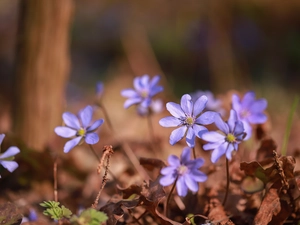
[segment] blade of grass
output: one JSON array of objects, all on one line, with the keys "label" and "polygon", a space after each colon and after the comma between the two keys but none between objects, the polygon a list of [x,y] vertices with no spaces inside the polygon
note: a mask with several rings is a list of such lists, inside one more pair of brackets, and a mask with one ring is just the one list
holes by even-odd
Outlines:
[{"label": "blade of grass", "polygon": [[287,123],[285,132],[282,146],[281,151],[281,155],[285,156],[287,152],[287,146],[291,130],[293,118],[295,111],[296,111],[299,100],[299,96],[297,95],[296,95],[293,102],[288,118],[288,122]]}]

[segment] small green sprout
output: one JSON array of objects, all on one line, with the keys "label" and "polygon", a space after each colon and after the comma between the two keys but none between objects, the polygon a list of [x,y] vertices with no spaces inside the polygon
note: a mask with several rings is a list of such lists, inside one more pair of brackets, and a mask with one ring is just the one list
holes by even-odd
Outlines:
[{"label": "small green sprout", "polygon": [[82,212],[79,217],[75,215],[72,216],[71,221],[70,219],[71,224],[78,225],[98,225],[106,221],[108,218],[106,214],[100,211],[98,211],[92,208],[88,209],[87,209]]},{"label": "small green sprout", "polygon": [[42,203],[40,203],[41,206],[46,208],[43,212],[43,214],[52,218],[52,219],[59,220],[65,218],[70,218],[72,214],[72,213],[69,209],[62,205],[61,207],[60,204],[61,203],[54,201],[45,201]]}]

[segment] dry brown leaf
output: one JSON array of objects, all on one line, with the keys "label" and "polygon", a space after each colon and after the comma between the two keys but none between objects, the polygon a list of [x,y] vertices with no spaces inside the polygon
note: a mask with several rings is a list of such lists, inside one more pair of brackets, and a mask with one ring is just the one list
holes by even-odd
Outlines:
[{"label": "dry brown leaf", "polygon": [[166,166],[165,162],[162,161],[162,160],[154,158],[145,158],[141,157],[140,160],[139,159],[141,165],[145,168],[151,171],[154,169],[160,169]]},{"label": "dry brown leaf", "polygon": [[135,208],[138,204],[139,203],[139,199],[134,199],[130,200],[121,200],[117,202],[110,202],[108,203],[99,210],[107,214],[108,218],[109,219],[105,222],[109,225],[113,225],[116,224],[121,217],[125,214],[124,210],[121,208],[124,207],[128,209],[132,209]]},{"label": "dry brown leaf", "polygon": [[160,213],[157,209],[159,202],[165,197],[165,193],[162,186],[159,183],[159,177],[154,181],[144,182],[143,186],[133,185],[129,186],[131,187],[125,188],[119,188],[122,192],[124,197],[135,197],[131,200],[121,200],[115,203],[109,203],[105,206],[100,209],[108,214],[109,219],[107,224],[115,224],[118,219],[117,217],[123,216],[125,212],[123,211],[122,207],[129,209],[131,209],[139,206],[143,207],[146,211],[150,213],[156,218],[158,223],[164,225],[181,225],[181,224],[168,218]]},{"label": "dry brown leaf", "polygon": [[277,146],[274,140],[270,138],[266,138],[261,141],[261,144],[258,150],[257,151],[256,160],[259,162],[263,161],[267,158],[273,158],[273,149],[274,151],[277,147]]},{"label": "dry brown leaf", "polygon": [[0,205],[0,224],[7,225],[13,224],[17,225],[21,224],[22,218],[23,217],[22,214],[20,214],[16,206],[16,205],[13,204],[9,202],[5,203]]},{"label": "dry brown leaf", "polygon": [[256,161],[251,161],[253,162],[242,162],[240,165],[240,169],[244,171],[247,176],[254,176],[258,178],[266,184],[270,180],[271,174],[274,170],[274,166],[273,165],[270,167],[266,169],[264,169],[260,163]]},{"label": "dry brown leaf", "polygon": [[220,202],[217,198],[211,198],[209,202],[208,208],[209,210],[208,216],[208,220],[212,222],[213,223],[217,223],[223,225],[234,225],[234,224],[225,213],[224,208]]},{"label": "dry brown leaf", "polygon": [[267,191],[266,195],[265,195],[259,210],[254,219],[253,224],[258,225],[266,225],[270,223],[268,222],[274,221],[271,223],[278,225],[280,225],[284,223],[284,222],[290,214],[291,210],[288,204],[284,201],[280,199],[280,193],[279,189],[281,188],[281,182],[279,179],[277,182],[273,184],[271,188]]}]

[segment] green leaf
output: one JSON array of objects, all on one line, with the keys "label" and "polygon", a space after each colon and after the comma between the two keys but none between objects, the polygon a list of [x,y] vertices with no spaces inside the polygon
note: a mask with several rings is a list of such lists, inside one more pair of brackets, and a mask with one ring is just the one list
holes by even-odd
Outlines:
[{"label": "green leaf", "polygon": [[108,218],[106,214],[100,211],[90,208],[90,209],[85,210],[81,213],[79,217],[75,216],[72,217],[70,221],[72,225],[98,225],[106,221]]},{"label": "green leaf", "polygon": [[69,209],[64,206],[62,206],[61,209],[62,209],[62,213],[64,217],[69,218],[71,217],[72,213]]},{"label": "green leaf", "polygon": [[52,219],[59,220],[63,218],[70,218],[72,214],[72,213],[69,209],[62,205],[63,206],[59,206],[60,204],[59,202],[53,201],[45,201],[42,203],[40,203],[41,206],[46,208],[43,212],[43,214],[52,218]]},{"label": "green leaf", "polygon": [[44,202],[39,204],[43,207],[50,208],[54,208],[59,207],[60,203],[55,201],[44,201]]}]

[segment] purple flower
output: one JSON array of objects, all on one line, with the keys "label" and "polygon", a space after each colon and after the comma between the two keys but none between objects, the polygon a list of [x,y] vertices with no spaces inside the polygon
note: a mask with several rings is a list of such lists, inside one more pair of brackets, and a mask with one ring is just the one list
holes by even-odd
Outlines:
[{"label": "purple flower", "polygon": [[192,101],[196,101],[197,99],[203,95],[205,95],[208,99],[208,101],[205,108],[207,110],[215,111],[221,114],[222,116],[225,112],[224,109],[221,107],[222,103],[220,99],[215,98],[213,93],[212,92],[207,90],[208,91],[202,91],[200,90],[193,93],[191,93]]},{"label": "purple flower", "polygon": [[202,134],[208,131],[203,125],[207,125],[213,123],[215,118],[216,112],[209,111],[202,113],[202,112],[206,105],[208,100],[206,96],[203,95],[194,102],[191,100],[191,96],[187,94],[182,96],[180,105],[173,102],[170,102],[165,105],[167,109],[173,116],[162,118],[159,122],[160,125],[164,127],[180,127],[171,132],[169,143],[173,145],[186,136],[186,142],[189,147],[195,147],[195,138],[196,136],[200,138]]},{"label": "purple flower", "polygon": [[[14,160],[14,156],[20,152],[19,148],[15,147],[16,146],[12,146],[8,148],[7,151],[1,154],[0,155],[0,164],[10,172],[12,172],[18,167],[18,163],[11,160]],[[5,134],[0,134],[0,145],[1,145],[4,138],[5,138]],[[1,179],[1,174],[0,177]]]},{"label": "purple flower", "polygon": [[96,95],[99,97],[101,97],[103,93],[104,89],[104,85],[103,82],[97,82],[96,85]]},{"label": "purple flower", "polygon": [[198,192],[198,182],[202,182],[206,181],[207,177],[203,172],[199,171],[199,169],[204,163],[204,159],[200,158],[194,159],[190,159],[191,151],[190,147],[185,147],[182,152],[180,160],[176,155],[170,155],[168,158],[168,162],[170,166],[161,169],[161,174],[163,175],[160,180],[160,184],[163,186],[168,186],[175,182],[176,182],[176,186],[177,192],[179,196],[186,196],[188,189],[194,192]]},{"label": "purple flower", "polygon": [[138,114],[142,116],[144,116],[154,113],[158,113],[162,111],[163,109],[163,104],[162,100],[158,99],[154,100],[152,100],[150,106],[148,107],[142,107],[142,105],[140,104],[138,105],[137,110]]},{"label": "purple flower", "polygon": [[63,113],[62,117],[64,122],[67,126],[59,126],[55,128],[55,133],[60,136],[66,138],[73,138],[65,144],[64,148],[64,152],[67,153],[73,148],[84,140],[88,144],[96,144],[99,140],[98,134],[94,132],[104,121],[102,118],[96,121],[90,126],[91,122],[93,113],[93,108],[90,106],[88,106],[83,109],[79,111],[78,116],[68,112]]},{"label": "purple flower", "polygon": [[255,100],[255,93],[253,92],[247,92],[242,100],[236,95],[234,94],[232,97],[232,107],[237,113],[238,118],[243,122],[246,135],[245,140],[249,139],[250,138],[252,133],[252,129],[251,124],[260,124],[264,123],[267,119],[267,117],[263,112],[266,108],[267,107],[267,103],[266,99],[261,99]]},{"label": "purple flower", "polygon": [[135,104],[140,104],[142,107],[147,108],[150,106],[151,102],[153,96],[162,91],[163,91],[163,87],[162,86],[158,86],[157,83],[159,82],[160,78],[159,76],[155,76],[150,80],[149,76],[147,75],[142,75],[144,76],[134,78],[133,84],[135,89],[126,89],[121,91],[121,95],[124,97],[129,98],[125,101],[124,106],[124,108],[127,108]]},{"label": "purple flower", "polygon": [[238,150],[238,144],[244,139],[245,135],[243,123],[238,119],[237,114],[234,110],[231,110],[229,119],[227,123],[223,121],[220,115],[215,117],[215,123],[216,125],[222,133],[214,131],[207,132],[202,135],[202,139],[209,142],[203,146],[203,150],[209,150],[213,149],[211,160],[214,164],[223,154],[226,154],[227,159],[231,160],[233,150]]}]

